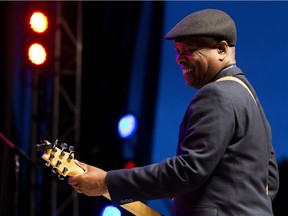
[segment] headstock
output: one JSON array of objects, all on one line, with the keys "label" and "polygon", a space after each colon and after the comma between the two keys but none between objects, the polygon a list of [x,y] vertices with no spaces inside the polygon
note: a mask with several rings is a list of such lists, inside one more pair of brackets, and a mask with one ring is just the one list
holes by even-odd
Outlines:
[{"label": "headstock", "polygon": [[[81,174],[85,171],[75,163],[74,159],[74,155],[75,151],[73,146],[69,146],[65,143],[61,143],[60,145],[61,149],[57,147],[58,143],[58,139],[52,144],[48,141],[43,139],[40,143],[35,146],[36,150],[44,152],[43,153],[42,157],[46,162],[46,166],[52,166],[52,172],[57,173],[58,173],[58,178],[62,180],[67,176],[72,176],[77,174]],[[69,153],[67,150],[68,147]]]},{"label": "headstock", "polygon": [[[52,171],[59,174],[58,176],[62,181],[67,176],[71,176],[82,173],[85,171],[74,162],[74,147],[72,146],[68,147],[69,152],[65,151],[68,146],[65,142],[60,144],[61,149],[57,147],[58,141],[57,139],[52,145],[48,140],[44,140],[39,143],[41,144],[36,144],[35,148],[39,151],[43,151],[42,157],[46,162],[46,166],[52,166]],[[161,216],[161,214],[143,203],[139,201],[135,201],[137,202],[128,203],[121,205],[124,209],[130,212],[134,215],[141,216]],[[110,200],[112,200],[108,192],[102,195]]]}]

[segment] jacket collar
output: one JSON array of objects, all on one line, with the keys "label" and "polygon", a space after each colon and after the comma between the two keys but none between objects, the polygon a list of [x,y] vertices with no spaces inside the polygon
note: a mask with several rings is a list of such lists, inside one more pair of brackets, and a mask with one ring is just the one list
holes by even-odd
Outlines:
[{"label": "jacket collar", "polygon": [[231,76],[244,75],[244,74],[240,68],[235,65],[237,64],[232,64],[234,65],[230,65],[221,70],[215,77],[211,80],[212,82],[222,77],[227,76]]}]

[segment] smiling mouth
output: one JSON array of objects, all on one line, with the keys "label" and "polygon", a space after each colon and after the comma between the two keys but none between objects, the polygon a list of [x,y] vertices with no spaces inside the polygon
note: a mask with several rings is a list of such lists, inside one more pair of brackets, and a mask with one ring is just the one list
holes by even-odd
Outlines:
[{"label": "smiling mouth", "polygon": [[182,73],[183,75],[186,79],[189,78],[191,79],[193,71],[191,70],[193,69],[182,69]]}]

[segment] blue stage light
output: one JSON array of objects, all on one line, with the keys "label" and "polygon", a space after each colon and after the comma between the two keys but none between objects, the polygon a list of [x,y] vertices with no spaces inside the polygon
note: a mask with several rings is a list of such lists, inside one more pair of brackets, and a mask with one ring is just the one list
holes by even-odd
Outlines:
[{"label": "blue stage light", "polygon": [[119,209],[113,206],[106,206],[103,210],[101,214],[101,216],[121,216],[121,213]]},{"label": "blue stage light", "polygon": [[128,138],[134,135],[137,130],[138,125],[137,118],[132,114],[126,114],[126,115],[122,117],[119,121],[118,126],[118,133],[121,138]]}]

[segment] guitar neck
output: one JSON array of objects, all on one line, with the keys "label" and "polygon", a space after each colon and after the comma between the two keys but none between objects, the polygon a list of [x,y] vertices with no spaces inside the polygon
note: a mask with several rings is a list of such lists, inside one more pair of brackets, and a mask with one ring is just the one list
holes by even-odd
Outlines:
[{"label": "guitar neck", "polygon": [[[139,201],[135,201],[135,202],[124,204],[120,206],[125,209],[131,213],[137,216],[161,216],[161,214],[155,210],[146,205]],[[108,199],[111,200],[109,193],[106,193],[101,196],[103,196]]]},{"label": "guitar neck", "polygon": [[[48,166],[52,166],[62,177],[69,176],[73,176],[79,174],[83,174],[84,170],[76,164],[75,164],[73,152],[69,154],[62,149],[62,150],[57,147],[52,147],[52,144],[46,140],[45,139],[42,143],[37,146],[38,151],[39,150],[43,149],[44,153],[42,157],[46,162],[47,167]],[[133,202],[121,205],[120,206],[136,216],[161,216],[161,214],[143,203],[139,201],[134,201],[136,202]],[[109,193],[106,193],[101,196],[103,196],[108,199],[111,200]],[[64,179],[63,177],[62,180]]]}]

